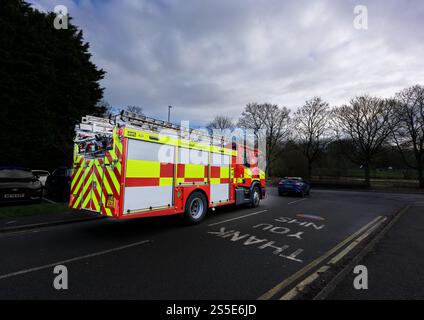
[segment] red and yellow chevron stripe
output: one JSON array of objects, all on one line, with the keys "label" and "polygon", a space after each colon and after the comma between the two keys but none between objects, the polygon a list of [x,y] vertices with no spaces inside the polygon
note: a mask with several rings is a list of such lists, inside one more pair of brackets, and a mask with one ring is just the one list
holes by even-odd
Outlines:
[{"label": "red and yellow chevron stripe", "polygon": [[118,210],[121,190],[122,158],[122,142],[115,129],[113,136],[113,149],[105,152],[104,158],[92,159],[85,159],[77,154],[74,161],[73,174],[71,178],[71,190],[70,207],[76,209],[84,209],[99,212],[104,215],[110,216],[118,214]]}]

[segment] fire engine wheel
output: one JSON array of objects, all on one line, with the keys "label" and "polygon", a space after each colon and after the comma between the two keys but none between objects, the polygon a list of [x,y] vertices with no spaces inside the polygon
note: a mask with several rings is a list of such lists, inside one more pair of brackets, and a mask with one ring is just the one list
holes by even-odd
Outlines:
[{"label": "fire engine wheel", "polygon": [[254,187],[252,193],[251,201],[250,206],[253,208],[255,208],[259,206],[260,200],[260,191],[258,187]]},{"label": "fire engine wheel", "polygon": [[186,222],[190,224],[194,224],[198,223],[203,220],[206,214],[207,210],[207,202],[205,196],[200,192],[193,192],[189,197],[186,203],[186,206],[184,216]]}]

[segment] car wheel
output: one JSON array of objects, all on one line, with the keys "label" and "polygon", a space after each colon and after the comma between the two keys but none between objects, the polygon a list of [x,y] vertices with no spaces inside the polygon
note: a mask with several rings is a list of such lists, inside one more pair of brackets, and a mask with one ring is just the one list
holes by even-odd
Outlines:
[{"label": "car wheel", "polygon": [[281,196],[283,196],[283,192],[279,191],[278,190],[278,195]]},{"label": "car wheel", "polygon": [[258,187],[254,187],[253,190],[250,205],[253,208],[255,208],[259,206],[260,200],[260,191]]},{"label": "car wheel", "polygon": [[205,196],[200,192],[193,192],[189,197],[186,203],[185,211],[183,216],[186,223],[189,224],[196,224],[202,221],[206,215],[207,209],[207,202]]}]

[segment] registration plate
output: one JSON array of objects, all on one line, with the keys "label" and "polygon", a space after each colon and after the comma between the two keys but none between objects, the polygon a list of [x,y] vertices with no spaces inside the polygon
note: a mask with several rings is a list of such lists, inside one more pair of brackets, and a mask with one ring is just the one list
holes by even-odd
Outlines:
[{"label": "registration plate", "polygon": [[25,196],[25,194],[24,193],[21,193],[17,194],[4,194],[4,198],[9,199],[24,198]]}]

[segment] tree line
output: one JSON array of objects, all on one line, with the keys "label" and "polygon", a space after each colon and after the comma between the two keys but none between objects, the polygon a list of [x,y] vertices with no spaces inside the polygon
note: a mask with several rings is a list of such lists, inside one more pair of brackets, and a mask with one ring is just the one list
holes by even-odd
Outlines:
[{"label": "tree line", "polygon": [[14,165],[25,166],[35,169],[53,169],[57,166],[69,165],[72,158],[74,127],[84,114],[103,115],[106,110],[104,106],[97,104],[103,95],[103,89],[98,82],[105,76],[105,71],[97,67],[91,60],[88,43],[84,42],[82,31],[69,20],[68,28],[58,30],[54,28],[55,13],[44,13],[34,9],[26,1],[16,0],[0,1],[0,102],[1,108],[0,127],[2,131],[0,135],[0,165]]},{"label": "tree line", "polygon": [[370,186],[371,170],[376,164],[376,160],[395,152],[401,156],[403,164],[416,172],[420,188],[424,188],[424,86],[416,85],[400,91],[391,98],[385,99],[368,95],[363,95],[355,97],[346,104],[331,108],[329,104],[320,97],[314,97],[308,100],[292,114],[288,108],[269,103],[251,103],[247,104],[239,119],[235,120],[225,116],[218,116],[207,125],[209,129],[231,129],[237,126],[255,130],[265,130],[266,134],[267,158],[267,168],[268,175],[279,171],[275,162],[288,156],[287,150],[297,149],[305,160],[307,168],[306,174],[308,178],[312,178],[314,165],[321,157],[332,149],[362,169],[366,186]]}]

